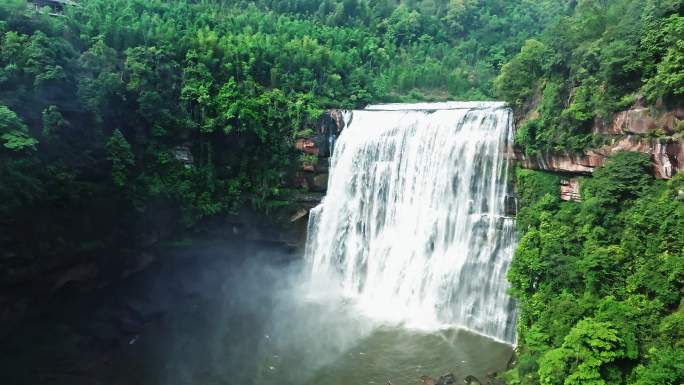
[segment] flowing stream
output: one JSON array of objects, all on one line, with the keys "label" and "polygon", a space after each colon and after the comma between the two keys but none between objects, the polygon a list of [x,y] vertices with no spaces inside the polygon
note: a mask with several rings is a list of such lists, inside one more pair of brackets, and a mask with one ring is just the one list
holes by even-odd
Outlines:
[{"label": "flowing stream", "polygon": [[507,292],[506,272],[515,246],[514,219],[505,215],[508,192],[508,163],[505,155],[510,149],[512,121],[510,110],[500,103],[434,103],[376,105],[352,113],[350,124],[337,139],[331,163],[331,172],[326,198],[311,212],[306,252],[311,271],[310,295],[314,296],[335,286],[364,314],[375,320],[421,330],[432,330],[456,327],[470,330],[507,343],[515,343],[515,307]]}]

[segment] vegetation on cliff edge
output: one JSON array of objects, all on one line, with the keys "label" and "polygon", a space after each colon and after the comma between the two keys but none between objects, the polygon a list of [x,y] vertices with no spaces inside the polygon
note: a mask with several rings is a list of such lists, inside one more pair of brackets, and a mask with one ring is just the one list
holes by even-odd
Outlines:
[{"label": "vegetation on cliff edge", "polygon": [[385,100],[420,100],[428,98],[485,99],[493,97],[491,83],[501,67],[527,39],[541,32],[544,23],[567,11],[560,1],[372,1],[224,1],[84,0],[65,8],[62,17],[52,17],[22,0],[0,1],[0,217],[0,231],[6,263],[20,269],[49,255],[74,254],[109,245],[134,242],[137,236],[162,225],[190,228],[205,219],[224,215],[246,206],[263,212],[287,199],[292,171],[298,163],[292,143],[310,130],[324,107],[350,108]]},{"label": "vegetation on cliff edge", "polygon": [[558,176],[527,170],[518,170],[516,177],[522,205],[517,222],[521,236],[509,273],[513,295],[518,299],[518,341],[520,353],[517,366],[508,374],[510,384],[570,385],[575,384],[681,384],[684,377],[684,174],[669,181],[656,180],[652,177],[649,156],[640,153],[622,152],[615,155],[590,178],[583,179],[583,202],[563,202],[558,199]]},{"label": "vegetation on cliff edge", "polygon": [[625,109],[637,104],[667,108],[681,106],[684,94],[684,2],[677,0],[631,0],[601,1],[587,0],[578,2],[571,15],[562,17],[555,23],[548,25],[540,36],[526,41],[519,53],[503,67],[495,82],[496,94],[513,106],[522,123],[516,131],[516,142],[528,156],[548,151],[563,151],[580,152],[590,146],[600,144],[603,139],[591,132],[596,123],[609,123],[613,112]]}]

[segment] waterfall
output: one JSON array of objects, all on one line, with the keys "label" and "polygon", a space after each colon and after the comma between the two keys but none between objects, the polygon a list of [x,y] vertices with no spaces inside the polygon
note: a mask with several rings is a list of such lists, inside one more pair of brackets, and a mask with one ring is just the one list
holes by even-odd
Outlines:
[{"label": "waterfall", "polygon": [[311,211],[308,230],[306,257],[311,273],[311,290],[315,292],[338,285],[344,295],[365,314],[375,319],[426,329],[458,326],[510,343],[515,343],[514,304],[507,294],[506,272],[515,246],[514,219],[506,217],[504,207],[508,189],[508,162],[505,155],[510,148],[512,121],[510,110],[500,103],[490,102],[462,103],[461,102],[375,105],[353,112],[349,124],[336,141],[327,193],[322,203]]}]

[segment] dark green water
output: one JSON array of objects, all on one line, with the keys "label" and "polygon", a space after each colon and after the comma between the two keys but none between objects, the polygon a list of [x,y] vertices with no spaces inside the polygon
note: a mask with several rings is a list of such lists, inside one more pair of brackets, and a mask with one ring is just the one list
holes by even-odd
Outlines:
[{"label": "dark green water", "polygon": [[[489,373],[503,370],[511,354],[510,346],[498,343],[475,334],[455,329],[431,332],[417,332],[395,327],[381,327],[359,341],[331,362],[312,372],[304,384],[347,385],[380,384],[408,385],[419,383],[420,376],[427,375],[435,377],[450,372],[461,380],[468,375],[475,375],[483,380]],[[280,367],[281,360],[276,358],[269,362],[273,369],[269,371],[264,370],[261,378],[265,384],[281,383],[281,371],[290,371],[291,367]]]},{"label": "dark green water", "polygon": [[[451,372],[461,380],[470,374],[483,379],[487,374],[503,370],[513,351],[510,346],[464,330],[454,329],[427,331],[410,330],[399,326],[380,325],[354,314],[352,307],[341,303],[280,303],[272,308],[274,317],[269,319],[254,318],[252,322],[245,323],[243,318],[227,318],[222,322],[215,322],[205,318],[205,325],[198,329],[198,320],[206,309],[196,308],[194,312],[181,314],[165,328],[139,342],[157,353],[146,352],[138,359],[144,362],[151,357],[171,357],[156,363],[162,365],[148,372],[162,374],[155,383],[204,384],[212,385],[239,383],[271,385],[340,385],[387,384],[388,380],[394,385],[418,384],[421,375],[436,377]],[[156,365],[147,364],[148,370]]]},{"label": "dark green water", "polygon": [[300,266],[298,261],[280,266],[251,264],[242,265],[227,276],[231,277],[230,284],[225,283],[223,289],[204,299],[178,308],[168,316],[164,326],[138,343],[149,348],[138,360],[146,361],[151,357],[165,357],[156,364],[148,364],[150,378],[156,377],[156,384],[174,384],[341,385],[387,384],[388,379],[394,385],[418,384],[421,375],[436,377],[451,371],[460,381],[468,375],[484,378],[491,372],[503,370],[512,354],[511,346],[467,331],[455,329],[424,331],[406,329],[399,325],[382,325],[357,313],[354,306],[332,293],[323,293],[314,300],[307,299],[306,288],[299,274]]}]

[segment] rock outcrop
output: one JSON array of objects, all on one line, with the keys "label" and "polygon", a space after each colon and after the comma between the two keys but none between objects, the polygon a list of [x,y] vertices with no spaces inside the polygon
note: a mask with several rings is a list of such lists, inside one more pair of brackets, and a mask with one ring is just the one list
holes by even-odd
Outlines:
[{"label": "rock outcrop", "polygon": [[560,180],[560,199],[566,201],[581,201],[581,196],[579,180],[578,178],[564,178]]},{"label": "rock outcrop", "polygon": [[310,157],[302,162],[295,176],[295,183],[297,187],[302,188],[310,192],[324,192],[327,186],[329,159],[332,153],[336,139],[344,128],[349,124],[352,115],[350,111],[336,110],[331,110],[324,113],[319,119],[312,134],[307,137],[298,139],[295,143],[295,148]]},{"label": "rock outcrop", "polygon": [[[452,373],[447,373],[446,375],[440,376],[438,380],[426,375],[420,377],[421,385],[456,385],[460,384]],[[493,385],[506,384],[503,380],[497,378],[496,373],[492,373],[486,377],[488,378],[486,385]],[[465,376],[464,383],[466,385],[483,385],[483,383],[476,377],[472,375]]]},{"label": "rock outcrop", "polygon": [[466,377],[465,380],[466,385],[482,385],[482,383],[474,376],[470,375]]},{"label": "rock outcrop", "polygon": [[635,107],[628,110],[618,112],[614,114],[610,125],[606,125],[599,122],[596,123],[593,131],[597,134],[622,135],[625,134],[648,134],[660,130],[664,133],[669,134],[673,134],[680,120],[684,120],[684,108],[679,108],[671,110],[659,111],[651,108],[641,107]]},{"label": "rock outcrop", "polygon": [[607,124],[597,119],[592,133],[609,138],[609,142],[598,148],[591,149],[582,154],[566,152],[549,152],[535,156],[526,156],[518,150],[513,151],[514,157],[525,168],[554,172],[564,174],[559,187],[560,199],[568,201],[581,201],[578,175],[590,175],[597,168],[602,166],[610,155],[620,151],[633,151],[649,154],[652,160],[654,177],[665,179],[671,178],[678,172],[684,169],[684,145],[681,131],[684,119],[684,108],[666,110],[637,106],[631,109],[615,113],[612,120]]},{"label": "rock outcrop", "polygon": [[635,151],[650,154],[653,160],[654,174],[657,178],[668,179],[684,168],[684,146],[681,139],[681,134],[676,132],[684,117],[684,109],[680,108],[672,110],[660,111],[643,107],[634,108],[614,114],[612,121],[608,124],[598,122],[594,125],[593,132],[610,138],[610,142],[598,148],[592,149],[583,154],[577,154],[566,152],[549,152],[536,156],[528,157],[519,152],[515,152],[515,158],[520,161],[523,167],[533,169],[572,174],[591,174],[594,169],[603,165],[607,157],[619,151]]},{"label": "rock outcrop", "polygon": [[585,154],[561,153],[547,153],[537,156],[527,157],[519,152],[515,153],[516,159],[520,161],[523,167],[533,169],[564,173],[589,175],[598,167],[602,166],[610,155],[620,151],[635,151],[652,155],[655,176],[659,178],[668,179],[679,171],[684,169],[684,146],[679,140],[671,138],[646,138],[633,135],[628,135],[613,140],[613,142],[596,149],[588,150]]}]

